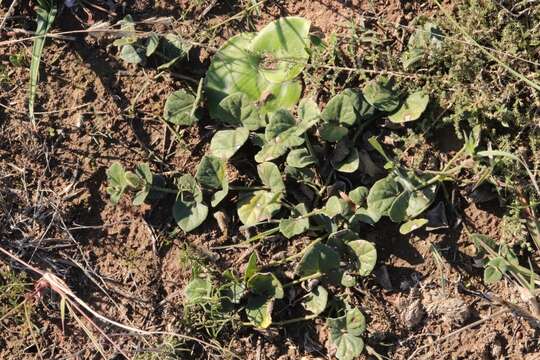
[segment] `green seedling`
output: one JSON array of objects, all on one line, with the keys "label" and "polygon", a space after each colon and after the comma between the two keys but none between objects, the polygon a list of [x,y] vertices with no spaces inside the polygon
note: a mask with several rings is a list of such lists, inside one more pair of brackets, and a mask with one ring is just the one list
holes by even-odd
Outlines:
[{"label": "green seedling", "polygon": [[38,82],[39,82],[39,67],[46,39],[46,34],[50,29],[55,19],[57,12],[57,7],[56,0],[38,0],[36,9],[37,17],[37,27],[35,33],[37,37],[34,41],[32,49],[32,57],[30,67],[30,86],[28,107],[30,119],[34,122],[35,120],[34,108]]},{"label": "green seedling", "polygon": [[172,67],[180,60],[187,56],[191,47],[177,35],[173,34],[167,34],[163,36],[152,32],[139,34],[136,30],[134,21],[131,15],[126,15],[119,23],[121,32],[124,36],[114,41],[113,44],[119,48],[119,57],[127,63],[144,65],[148,58],[157,57],[161,63],[157,68],[159,70],[167,69]]}]

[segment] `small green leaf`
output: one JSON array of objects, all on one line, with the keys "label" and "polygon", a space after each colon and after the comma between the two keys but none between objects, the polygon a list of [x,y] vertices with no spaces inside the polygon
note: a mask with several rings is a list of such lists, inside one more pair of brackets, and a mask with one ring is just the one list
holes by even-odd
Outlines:
[{"label": "small green leaf", "polygon": [[229,191],[229,186],[228,182],[224,180],[225,181],[221,184],[222,189],[217,191],[212,195],[211,200],[211,207],[215,207],[228,195]]},{"label": "small green leaf", "polygon": [[359,266],[357,270],[361,276],[366,276],[370,274],[374,268],[377,260],[377,252],[375,247],[372,243],[365,240],[356,240],[346,243],[353,251],[357,258],[357,261]]},{"label": "small green leaf", "polygon": [[399,98],[389,87],[375,80],[371,80],[373,81],[368,82],[364,88],[363,91],[364,96],[368,103],[369,103],[379,110],[390,113],[396,110],[400,103]]},{"label": "small green leaf", "polygon": [[209,150],[210,154],[220,158],[226,160],[230,159],[243,145],[247,140],[249,136],[249,129],[242,127],[232,130],[223,130],[216,132],[211,141]]},{"label": "small green leaf", "polygon": [[252,225],[265,220],[269,220],[281,207],[280,201],[281,197],[280,193],[274,193],[262,190],[259,190],[242,197],[238,203],[237,208],[238,214],[240,219],[244,225]]},{"label": "small green leaf", "polygon": [[223,184],[225,180],[225,164],[222,159],[212,155],[205,155],[201,160],[199,165],[195,176],[197,180],[202,186],[213,189],[221,189]]},{"label": "small green leaf", "polygon": [[146,56],[149,57],[154,54],[158,47],[160,42],[160,38],[158,34],[152,32],[148,38],[146,48]]},{"label": "small green leaf", "polygon": [[294,119],[288,111],[284,110],[279,110],[272,115],[268,124],[265,130],[265,137],[267,142],[263,147],[260,152],[256,154],[255,159],[258,162],[263,162],[273,160],[285,154],[288,150],[290,148],[303,144],[304,140],[300,135],[304,132],[304,128],[297,127]]},{"label": "small green leaf", "polygon": [[297,265],[295,272],[300,278],[318,273],[324,274],[328,274],[338,269],[340,264],[340,257],[338,253],[330,247],[319,242],[316,242],[311,245]]},{"label": "small green leaf", "polygon": [[301,216],[297,218],[284,219],[280,221],[279,226],[280,231],[285,237],[289,239],[295,236],[303,233],[308,230],[310,226],[309,219]]},{"label": "small green leaf", "polygon": [[401,193],[401,190],[398,183],[395,181],[393,176],[390,175],[378,181],[372,186],[369,192],[367,199],[368,209],[376,212],[382,215],[387,215],[389,210],[397,196]]},{"label": "small green leaf", "polygon": [[257,254],[254,250],[249,258],[248,263],[245,270],[244,279],[246,283],[252,276],[256,274],[258,270],[257,261]]},{"label": "small green leaf", "polygon": [[326,308],[328,301],[328,292],[324,287],[319,285],[308,294],[305,298],[303,304],[304,308],[315,315],[321,314]]},{"label": "small green leaf", "polygon": [[502,279],[503,275],[507,270],[507,265],[503,257],[497,257],[488,261],[488,262],[484,271],[484,282],[487,284],[491,284],[496,282]]},{"label": "small green leaf", "polygon": [[160,43],[160,50],[161,56],[167,61],[158,67],[158,70],[161,70],[169,68],[175,64],[179,60],[186,57],[191,47],[190,45],[182,40],[180,36],[170,33],[166,34]]},{"label": "small green leaf", "polygon": [[347,314],[341,317],[327,319],[327,323],[330,333],[330,339],[336,348],[336,356],[338,360],[352,360],[361,354],[364,347],[363,339],[359,336],[365,331],[365,319],[363,315],[357,308],[347,311]]},{"label": "small green leaf", "polygon": [[224,98],[218,105],[224,110],[219,113],[220,120],[226,123],[237,126],[243,126],[252,131],[256,130],[266,125],[264,117],[259,112],[254,101],[250,100],[248,96],[242,93],[234,93]]},{"label": "small green leaf", "polygon": [[308,150],[304,148],[296,149],[290,151],[287,157],[286,162],[289,166],[296,168],[302,168],[316,163],[316,159],[312,156]]},{"label": "small green leaf", "polygon": [[360,117],[368,118],[373,115],[374,110],[364,99],[362,93],[351,89],[347,89],[332,98],[326,106],[321,115],[322,119],[326,122],[330,122],[343,124],[347,126],[351,126],[355,124]]},{"label": "small green leaf", "polygon": [[193,230],[202,224],[206,218],[208,213],[208,207],[201,203],[197,202],[185,202],[179,199],[178,198],[173,207],[173,216],[179,227],[185,232],[189,232]]},{"label": "small green leaf", "polygon": [[257,295],[262,296],[267,299],[282,299],[284,296],[284,291],[281,283],[273,273],[257,273],[252,276],[248,279],[247,286],[249,290],[253,293]]},{"label": "small green leaf", "polygon": [[413,219],[408,221],[400,226],[399,231],[400,233],[405,235],[422,227],[428,223],[428,220],[423,218],[419,218],[417,219]]},{"label": "small green leaf", "polygon": [[132,45],[125,45],[121,47],[120,58],[124,61],[128,63],[135,64],[139,64],[143,62],[144,61],[143,52]]},{"label": "small green leaf", "polygon": [[349,192],[348,196],[354,204],[358,206],[362,206],[366,203],[368,194],[369,194],[369,190],[368,188],[364,186],[360,186]]},{"label": "small green leaf", "polygon": [[300,101],[298,108],[298,115],[303,121],[310,122],[318,121],[321,117],[321,113],[319,108],[317,104],[313,99],[309,98],[305,98]]},{"label": "small green leaf", "polygon": [[165,104],[163,117],[167,121],[177,125],[183,125],[187,126],[191,125],[197,120],[193,110],[197,105],[195,102],[195,97],[183,90],[172,92],[167,99]]},{"label": "small green leaf", "polygon": [[107,192],[110,195],[112,204],[117,204],[124,193],[128,185],[126,178],[125,171],[123,167],[120,163],[115,162],[108,168],[106,172],[108,185]]},{"label": "small green leaf", "polygon": [[[201,190],[197,182],[194,177],[189,174],[185,174],[176,179],[176,185],[179,191],[182,200],[191,201],[202,202],[203,197]],[[189,198],[187,200],[185,196],[186,193],[189,194]]]},{"label": "small green leaf", "polygon": [[323,124],[319,129],[319,134],[323,140],[330,142],[337,142],[343,139],[348,133],[348,129],[345,127],[333,122],[332,123],[328,122]]},{"label": "small green leaf", "polygon": [[266,299],[265,297],[253,295],[248,298],[246,306],[246,314],[248,319],[252,324],[258,328],[264,329],[269,327],[272,323],[271,310],[273,306],[273,299]]},{"label": "small green leaf", "polygon": [[283,192],[285,190],[285,186],[282,179],[281,174],[276,164],[269,162],[263,162],[257,166],[257,170],[260,178],[263,184],[271,190],[272,192],[277,193]]},{"label": "small green leaf", "polygon": [[351,226],[355,226],[360,222],[370,225],[376,224],[380,219],[381,215],[378,211],[368,208],[367,209],[362,207],[357,209],[355,213],[350,219]]},{"label": "small green leaf", "polygon": [[340,215],[344,213],[344,208],[342,200],[338,197],[336,196],[331,196],[327,201],[323,210],[326,215],[331,218],[334,218],[335,216]]},{"label": "small green leaf", "polygon": [[192,304],[197,304],[202,303],[209,299],[211,295],[212,291],[212,283],[209,279],[195,278],[189,282],[184,291],[185,298],[187,303]]},{"label": "small green leaf", "polygon": [[427,107],[429,100],[429,96],[422,91],[418,91],[408,96],[397,112],[393,114],[388,117],[392,122],[397,123],[403,123],[416,120],[420,117]]},{"label": "small green leaf", "polygon": [[360,162],[359,161],[359,155],[358,151],[354,148],[352,148],[349,154],[345,159],[334,165],[335,169],[339,172],[348,173],[352,173],[358,170]]}]

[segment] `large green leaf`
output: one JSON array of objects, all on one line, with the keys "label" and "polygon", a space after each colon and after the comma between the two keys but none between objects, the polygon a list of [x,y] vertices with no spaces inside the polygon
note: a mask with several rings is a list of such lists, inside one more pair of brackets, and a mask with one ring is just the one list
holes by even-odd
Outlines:
[{"label": "large green leaf", "polygon": [[193,201],[191,202],[183,201],[178,198],[173,207],[173,216],[178,225],[183,231],[188,232],[193,230],[203,223],[207,216],[208,212],[208,207],[202,203]]},{"label": "large green leaf", "polygon": [[258,56],[258,70],[268,81],[276,83],[291,80],[300,74],[306,64],[309,57],[308,49],[310,45],[309,34],[310,22],[306,19],[299,17],[285,17],[272,22],[263,28],[254,38],[251,42],[250,50]]},{"label": "large green leaf", "polygon": [[203,187],[214,189],[221,189],[223,184],[225,180],[225,165],[224,161],[220,158],[212,155],[205,155],[201,160],[198,167],[196,174],[196,178]]},{"label": "large green leaf", "polygon": [[263,184],[269,188],[271,192],[275,193],[279,193],[285,191],[285,186],[281,176],[281,174],[276,164],[269,162],[265,162],[257,165],[257,170],[260,178]]},{"label": "large green leaf", "polygon": [[247,140],[249,136],[249,131],[246,127],[241,127],[234,130],[223,130],[216,132],[212,139],[210,143],[210,154],[220,158],[224,160],[227,160],[233,156],[243,145]]},{"label": "large green leaf", "polygon": [[309,21],[296,17],[290,17],[277,20],[269,24],[258,33],[245,33],[234,36],[221,47],[213,58],[205,79],[205,88],[208,101],[209,112],[212,118],[221,119],[224,110],[219,103],[228,96],[237,93],[245,94],[251,101],[262,102],[260,109],[262,114],[275,111],[282,108],[289,108],[298,102],[301,92],[301,84],[293,79],[300,74],[306,63],[309,55],[307,51],[309,44]]},{"label": "large green leaf", "polygon": [[392,122],[397,123],[402,123],[416,120],[420,117],[427,107],[429,101],[429,97],[426,93],[422,91],[418,91],[408,96],[397,112],[393,114],[388,117]]},{"label": "large green leaf", "polygon": [[338,360],[352,360],[360,355],[364,347],[363,339],[359,336],[365,331],[365,319],[363,315],[357,308],[347,311],[346,315],[336,318],[331,318],[327,319],[327,324],[330,334],[330,339],[336,348],[336,356]]},{"label": "large green leaf", "polygon": [[192,124],[197,120],[194,115],[195,97],[183,90],[172,92],[167,99],[165,104],[163,117],[167,121],[177,125],[184,125],[188,126]]},{"label": "large green leaf", "polygon": [[244,225],[252,225],[262,221],[270,219],[281,207],[280,200],[282,194],[261,190],[243,196],[238,203],[237,208],[238,214],[240,219]]}]

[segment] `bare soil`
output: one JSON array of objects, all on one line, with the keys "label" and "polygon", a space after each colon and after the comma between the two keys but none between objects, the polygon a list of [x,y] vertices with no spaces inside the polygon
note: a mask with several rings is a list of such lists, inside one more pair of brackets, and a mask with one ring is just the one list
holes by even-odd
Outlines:
[{"label": "bare soil", "polygon": [[[185,144],[178,146],[160,118],[166,97],[173,91],[196,83],[204,74],[210,54],[204,49],[195,49],[191,58],[173,73],[161,73],[149,64],[143,68],[121,63],[109,35],[71,34],[69,40],[52,39],[45,48],[36,103],[37,121],[34,126],[27,117],[28,68],[31,56],[31,41],[0,45],[0,63],[6,70],[9,79],[0,84],[0,105],[0,244],[42,270],[51,271],[63,278],[77,295],[107,317],[142,329],[162,329],[204,337],[208,334],[194,334],[183,322],[182,290],[192,274],[186,255],[187,245],[217,269],[225,269],[245,254],[238,250],[212,251],[213,246],[234,243],[235,230],[223,235],[213,217],[192,234],[173,233],[174,227],[166,199],[153,206],[133,207],[126,198],[114,207],[107,198],[105,170],[116,160],[128,168],[148,160],[156,173],[193,173],[213,131],[208,118],[181,133]],[[523,304],[515,289],[504,282],[488,289],[482,283],[481,270],[474,266],[472,247],[462,226],[498,238],[501,211],[494,202],[482,209],[468,201],[459,191],[461,223],[451,229],[401,236],[395,224],[384,224],[363,235],[377,244],[380,256],[375,274],[352,291],[368,320],[367,344],[389,359],[502,359],[540,359],[539,332],[524,319],[510,312],[492,316],[501,308],[465,290],[490,291],[507,300]],[[23,315],[0,318],[0,359],[64,359],[99,359],[94,343],[71,318],[63,332],[57,299],[53,292],[47,292],[30,307],[35,333],[30,333]],[[405,25],[418,15],[431,15],[434,9],[418,1],[268,1],[254,18],[256,28],[279,16],[298,15],[311,19],[316,30],[327,35],[363,15]],[[229,329],[220,335],[222,344],[244,359],[331,359],[323,321],[262,332],[246,329]],[[235,4],[218,3],[205,13],[212,1],[204,1],[204,6],[192,6],[193,1],[134,0],[115,7],[115,15],[89,7],[87,12],[65,10],[56,21],[55,30],[82,29],[99,20],[117,21],[129,13],[136,19],[164,16],[188,16],[176,28],[180,33],[193,34],[200,28],[225,21],[241,9]],[[133,336],[102,323],[102,327],[126,353],[136,354],[143,348],[156,348],[164,339]],[[213,350],[189,341],[179,359],[220,358]],[[226,22],[216,36],[214,47],[248,26],[243,20]],[[32,30],[34,13],[29,6],[18,5],[15,13],[21,18],[9,26]],[[0,264],[1,274],[27,271],[3,255]],[[482,323],[437,343],[437,339],[485,317]],[[99,340],[111,360],[123,357],[103,339]],[[24,54],[23,66],[12,65],[9,55]],[[3,31],[1,41],[22,37]],[[291,245],[286,242],[264,252],[287,249]],[[434,258],[432,244],[439,248],[442,262]],[[11,2],[0,7],[2,18]],[[95,2],[107,10],[106,1]],[[0,286],[9,281],[0,275]],[[404,46],[398,40],[388,46]],[[28,273],[30,282],[38,278]]]}]

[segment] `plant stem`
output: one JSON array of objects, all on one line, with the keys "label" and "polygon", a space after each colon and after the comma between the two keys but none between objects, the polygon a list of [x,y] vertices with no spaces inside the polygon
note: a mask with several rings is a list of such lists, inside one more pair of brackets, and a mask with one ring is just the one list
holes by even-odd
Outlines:
[{"label": "plant stem", "polygon": [[264,186],[256,186],[252,187],[244,186],[229,186],[229,190],[238,191],[250,191],[265,190],[269,190],[269,188]]},{"label": "plant stem", "polygon": [[152,185],[151,188],[153,190],[154,190],[165,193],[174,194],[178,194],[179,190],[177,189],[166,188],[164,187]]},{"label": "plant stem", "polygon": [[293,323],[305,321],[314,319],[319,315],[311,314],[313,315],[308,315],[303,317],[295,318],[287,320],[275,322],[272,322],[271,326],[281,326]]},{"label": "plant stem", "polygon": [[292,281],[288,283],[283,285],[283,288],[285,288],[293,286],[307,280],[315,279],[319,278],[323,276],[323,274],[319,272],[312,274]]}]

